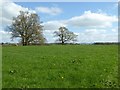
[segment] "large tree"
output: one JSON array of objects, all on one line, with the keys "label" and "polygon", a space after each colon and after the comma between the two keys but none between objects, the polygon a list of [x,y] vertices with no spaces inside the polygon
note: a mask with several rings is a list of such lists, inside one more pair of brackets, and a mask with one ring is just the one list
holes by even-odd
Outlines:
[{"label": "large tree", "polygon": [[54,33],[56,38],[57,37],[59,38],[55,41],[61,42],[61,44],[63,44],[67,42],[73,41],[77,41],[77,35],[70,31],[65,27],[61,27],[60,26],[59,31],[55,31]]},{"label": "large tree", "polygon": [[37,44],[44,43],[45,39],[43,36],[43,32],[42,34],[43,29],[41,28],[44,26],[42,26],[38,15],[34,13],[30,13],[25,11],[26,12],[20,11],[20,14],[16,17],[14,17],[11,25],[7,27],[9,28],[8,29],[12,32],[12,38],[11,36],[12,40],[14,38],[20,38],[21,40],[21,44],[22,42],[23,46],[28,45],[31,43]]}]

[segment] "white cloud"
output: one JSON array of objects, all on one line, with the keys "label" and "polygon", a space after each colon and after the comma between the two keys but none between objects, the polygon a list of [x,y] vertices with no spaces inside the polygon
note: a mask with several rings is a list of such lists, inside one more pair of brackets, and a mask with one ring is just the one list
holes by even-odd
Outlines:
[{"label": "white cloud", "polygon": [[43,22],[44,30],[58,30],[58,28],[62,26],[66,26],[64,23],[64,21],[49,21],[44,23]]},{"label": "white cloud", "polygon": [[54,37],[54,32],[57,30],[47,30],[43,31],[43,33],[46,39],[47,39],[47,43],[54,43],[57,38],[58,37]]},{"label": "white cloud", "polygon": [[52,15],[56,15],[62,13],[62,10],[60,8],[56,7],[36,7],[36,9],[35,9],[37,12],[44,13]]},{"label": "white cloud", "polygon": [[4,31],[0,30],[0,35],[2,35],[2,37],[0,37],[0,42],[10,42],[11,41],[10,36],[11,38],[11,33],[9,32]]},{"label": "white cloud", "polygon": [[0,17],[1,22],[2,20],[2,25],[6,25],[4,26],[11,24],[12,20],[4,17]]},{"label": "white cloud", "polygon": [[2,20],[3,24],[7,24],[6,25],[11,23],[13,17],[16,17],[19,13],[19,11],[28,11],[32,13],[37,13],[35,11],[28,8],[26,8],[16,4],[13,2],[9,0],[5,1],[2,1],[0,5],[1,8],[2,6],[2,16],[0,16],[0,20]]},{"label": "white cloud", "polygon": [[68,24],[73,26],[80,27],[90,27],[97,28],[95,27],[99,28],[102,28],[111,27],[113,22],[117,22],[118,21],[116,16],[110,16],[106,14],[100,13],[93,13],[90,11],[85,11],[83,15],[79,16],[73,17],[67,21]]},{"label": "white cloud", "polygon": [[117,42],[118,40],[118,35],[115,31],[115,33],[109,33],[105,30],[101,29],[97,30],[98,29],[88,29],[83,32],[81,34],[80,32],[78,38],[79,42],[84,43],[88,43],[101,42]]},{"label": "white cloud", "polygon": [[117,32],[119,30],[117,29],[112,29],[112,32]]},{"label": "white cloud", "polygon": [[106,14],[100,13],[93,13],[90,11],[85,11],[84,14],[80,15],[81,16],[76,16],[66,20],[61,20],[49,21],[44,23],[45,27],[44,25],[45,29],[50,30],[54,30],[59,28],[57,27],[63,26],[67,26],[78,27],[93,28],[105,28],[112,27],[112,25],[113,23],[118,21],[117,17],[115,16],[110,16]]}]

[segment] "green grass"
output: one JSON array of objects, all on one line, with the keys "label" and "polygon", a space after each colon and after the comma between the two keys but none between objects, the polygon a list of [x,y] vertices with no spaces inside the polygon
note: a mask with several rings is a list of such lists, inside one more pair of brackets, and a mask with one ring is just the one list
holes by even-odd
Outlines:
[{"label": "green grass", "polygon": [[98,88],[103,87],[101,88],[112,87],[118,87],[118,46],[116,45],[52,45],[50,46],[26,46],[24,47],[20,46],[3,47],[2,50],[3,51],[2,60],[3,69],[2,74],[3,74],[2,81],[3,88],[11,88],[15,87],[20,88],[26,88],[24,87],[31,88],[92,88]]}]

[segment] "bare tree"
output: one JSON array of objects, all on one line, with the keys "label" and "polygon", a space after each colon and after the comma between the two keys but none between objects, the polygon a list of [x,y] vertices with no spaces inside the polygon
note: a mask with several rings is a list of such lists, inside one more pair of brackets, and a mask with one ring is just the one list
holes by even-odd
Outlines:
[{"label": "bare tree", "polygon": [[55,31],[54,33],[56,38],[57,37],[59,38],[55,41],[61,42],[63,44],[67,42],[73,41],[77,41],[76,37],[77,39],[77,35],[70,31],[65,27],[61,27],[60,26],[59,31]]},{"label": "bare tree", "polygon": [[42,30],[43,31],[42,27],[44,27],[39,23],[41,23],[39,18],[37,14],[33,13],[26,12],[20,11],[20,15],[17,15],[19,16],[13,18],[12,24],[9,26],[8,25],[8,29],[12,32],[12,38],[11,36],[12,40],[14,38],[20,38],[21,40],[21,44],[22,42],[23,46],[28,45],[31,43],[35,43],[39,44],[40,43],[44,43],[45,39],[43,36]]}]

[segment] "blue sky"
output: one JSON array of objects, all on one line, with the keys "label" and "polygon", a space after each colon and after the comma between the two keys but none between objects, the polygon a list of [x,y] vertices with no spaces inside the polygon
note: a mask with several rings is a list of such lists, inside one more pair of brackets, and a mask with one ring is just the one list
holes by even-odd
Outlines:
[{"label": "blue sky", "polygon": [[[118,31],[117,19],[118,9],[118,4],[115,2],[74,2],[11,2],[9,3],[3,3],[4,7],[3,8],[3,17],[2,15],[3,21],[3,26],[9,25],[11,24],[11,20],[13,16],[17,16],[20,9],[21,10],[25,11],[27,10],[31,12],[37,13],[40,17],[40,20],[43,21],[44,29],[44,35],[47,39],[47,41],[48,43],[55,42],[56,37],[53,37],[53,32],[59,30],[57,29],[61,26],[65,26],[71,31],[78,35],[78,39],[77,43],[84,43],[103,42],[117,42],[118,40],[118,34],[117,29]],[[6,32],[2,26],[1,27],[1,32],[3,33],[3,37],[2,42],[10,42],[12,41],[8,38],[10,37],[10,33],[7,32],[7,36],[5,36]],[[15,40],[11,42],[17,42],[19,41],[17,40]]]},{"label": "blue sky", "polygon": [[[63,12],[61,14],[57,15],[50,16],[49,14],[39,13],[38,13],[41,17],[43,21],[56,20],[56,19],[59,20],[64,19],[68,19],[74,16],[80,15],[84,13],[84,11],[88,11],[91,10],[93,12],[98,12],[98,10],[102,10],[104,12],[109,14],[110,15],[117,15],[117,13],[118,13],[116,8],[118,7],[115,7],[116,2],[16,2],[16,4],[20,5],[27,8],[34,9],[37,7],[49,7],[47,8],[53,7],[57,7],[63,10]],[[43,18],[45,17],[50,17],[48,18]]]}]

